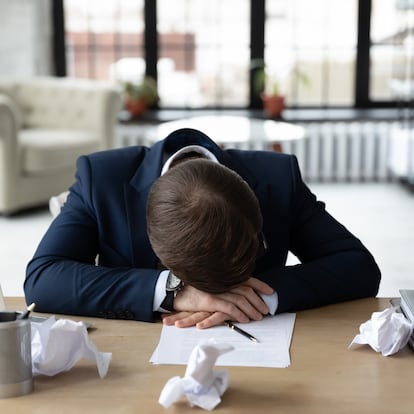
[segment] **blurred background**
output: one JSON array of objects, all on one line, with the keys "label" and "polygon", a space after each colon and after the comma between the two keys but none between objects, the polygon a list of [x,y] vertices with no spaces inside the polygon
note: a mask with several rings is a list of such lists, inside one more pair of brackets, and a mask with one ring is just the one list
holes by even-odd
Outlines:
[{"label": "blurred background", "polygon": [[[414,241],[414,131],[413,127],[414,65],[414,0],[101,0],[0,0],[0,82],[43,79],[76,80],[109,85],[119,92],[121,103],[113,119],[114,134],[106,147],[148,144],[148,133],[164,123],[204,115],[235,115],[251,120],[285,122],[303,128],[304,138],[284,142],[282,150],[298,156],[304,179],[315,193],[327,203],[327,208],[362,239],[374,254],[383,271],[382,296],[397,296],[399,288],[414,288],[414,259],[410,251]],[[0,282],[6,295],[21,295],[25,266],[51,219],[45,200],[0,216]],[[155,92],[144,113],[136,115],[129,109],[127,84]],[[262,96],[270,91],[284,97],[283,111],[273,116],[264,110]],[[16,92],[16,102],[22,104],[23,116],[28,112],[28,93]],[[0,151],[0,163],[5,165],[2,175],[11,168],[10,157]],[[248,149],[257,148],[254,138],[249,141]],[[0,150],[2,145],[2,118],[0,118]],[[67,99],[67,106],[74,106],[77,102]],[[0,179],[0,193],[5,185]]]}]

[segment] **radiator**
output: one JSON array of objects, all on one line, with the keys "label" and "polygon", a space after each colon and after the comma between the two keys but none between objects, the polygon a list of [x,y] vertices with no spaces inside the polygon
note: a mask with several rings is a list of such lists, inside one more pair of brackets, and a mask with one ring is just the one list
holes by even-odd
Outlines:
[{"label": "radiator", "polygon": [[[397,121],[357,121],[353,122],[319,122],[297,123],[305,128],[305,138],[299,141],[283,142],[283,152],[295,154],[297,156],[304,180],[312,182],[347,181],[387,181],[394,175],[389,169],[390,151],[390,138],[394,131],[401,129],[401,124]],[[117,130],[118,146],[145,145],[145,135],[153,125],[120,125]],[[251,142],[250,148],[259,149],[264,148],[255,148],[255,144]]]},{"label": "radiator", "polygon": [[319,182],[338,181],[388,181],[392,176],[389,167],[390,139],[393,130],[399,128],[399,123],[386,121],[368,122],[358,121],[354,122],[313,122],[300,124],[306,129],[306,138],[296,142],[288,142],[283,144],[283,152],[296,154],[305,181]]}]

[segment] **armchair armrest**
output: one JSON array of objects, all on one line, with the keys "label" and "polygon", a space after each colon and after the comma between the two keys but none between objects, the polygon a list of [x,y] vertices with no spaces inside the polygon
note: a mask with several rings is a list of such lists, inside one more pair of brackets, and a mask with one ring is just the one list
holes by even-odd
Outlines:
[{"label": "armchair armrest", "polygon": [[21,115],[19,109],[14,101],[8,95],[0,94],[0,158],[4,157],[9,158],[13,155],[17,154],[17,133],[21,123]]},{"label": "armchair armrest", "polygon": [[18,150],[17,133],[19,125],[19,114],[18,109],[14,101],[8,95],[0,94],[0,206],[1,204],[1,199],[3,194],[12,192],[15,184],[15,177],[17,176],[18,166]]}]

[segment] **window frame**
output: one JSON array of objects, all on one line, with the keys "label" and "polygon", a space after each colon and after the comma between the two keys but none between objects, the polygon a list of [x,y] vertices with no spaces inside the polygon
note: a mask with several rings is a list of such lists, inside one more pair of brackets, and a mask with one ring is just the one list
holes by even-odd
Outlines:
[{"label": "window frame", "polygon": [[[370,53],[371,43],[370,36],[372,0],[358,0],[357,45],[355,75],[354,104],[341,106],[327,106],[327,108],[353,108],[357,109],[370,108],[393,108],[399,105],[398,100],[380,101],[370,99]],[[157,24],[157,0],[144,0],[144,17],[145,21],[144,36],[144,44],[146,67],[146,75],[157,78],[158,43]],[[53,40],[53,59],[55,76],[67,76],[67,71],[65,35],[64,0],[54,0],[52,9],[53,29],[54,33]],[[250,59],[264,59],[265,47],[265,38],[266,0],[250,0]],[[258,109],[262,106],[260,99],[254,92],[253,84],[254,68],[249,75],[249,101],[247,109]],[[297,106],[297,109],[315,108],[315,106]],[[233,109],[230,107],[220,106],[219,109]]]}]

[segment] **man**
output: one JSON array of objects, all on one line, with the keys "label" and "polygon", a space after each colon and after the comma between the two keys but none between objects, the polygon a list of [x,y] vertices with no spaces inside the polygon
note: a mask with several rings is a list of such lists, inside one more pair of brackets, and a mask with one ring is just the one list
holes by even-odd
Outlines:
[{"label": "man", "polygon": [[[151,147],[132,147],[101,152],[81,157],[77,164],[77,179],[61,212],[52,223],[29,264],[24,288],[28,304],[35,301],[37,311],[153,321],[161,313],[164,317],[164,323],[205,328],[221,323],[227,319],[243,322],[260,319],[269,312],[294,311],[377,294],[380,280],[380,272],[372,256],[360,241],[330,215],[302,181],[296,159],[291,155],[269,152],[230,150],[222,150],[202,132],[190,129],[181,129]],[[296,255],[301,263],[294,266],[286,266],[288,250]]]}]

